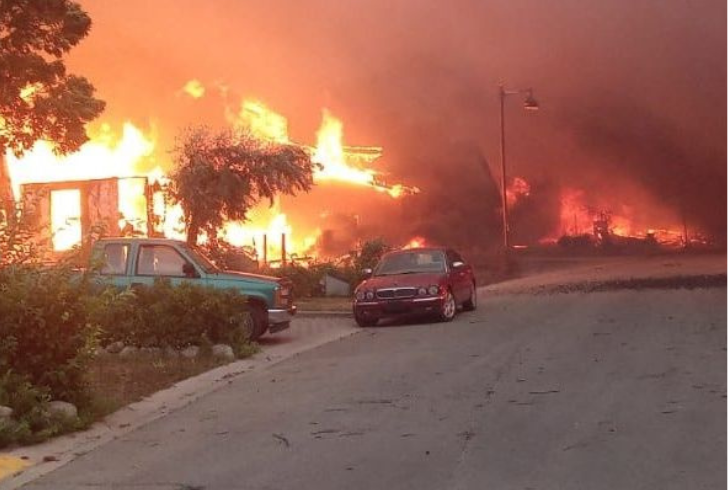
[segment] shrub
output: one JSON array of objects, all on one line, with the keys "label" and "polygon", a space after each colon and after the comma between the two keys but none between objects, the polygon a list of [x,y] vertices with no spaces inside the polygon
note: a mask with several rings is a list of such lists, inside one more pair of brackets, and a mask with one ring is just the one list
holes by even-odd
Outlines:
[{"label": "shrub", "polygon": [[13,444],[31,444],[40,442],[56,435],[68,432],[78,428],[83,424],[79,419],[66,417],[62,415],[49,413],[48,406],[51,397],[48,388],[35,386],[25,377],[9,371],[0,376],[0,405],[8,406],[13,409],[13,416],[9,419],[0,419],[0,448]]},{"label": "shrub", "polygon": [[233,345],[248,341],[250,322],[246,297],[234,290],[211,288],[185,283],[173,287],[169,281],[158,279],[152,285],[119,291],[109,287],[100,295],[94,308],[92,318],[101,328],[101,343],[106,344],[117,341],[140,347],[169,347],[180,348],[192,345],[224,343]]},{"label": "shrub", "polygon": [[31,385],[49,393],[53,398],[80,404],[85,401],[84,372],[96,346],[97,330],[89,323],[87,299],[90,295],[91,286],[87,277],[64,267],[50,270],[32,266],[11,266],[0,270],[0,373],[13,372],[27,380]]}]

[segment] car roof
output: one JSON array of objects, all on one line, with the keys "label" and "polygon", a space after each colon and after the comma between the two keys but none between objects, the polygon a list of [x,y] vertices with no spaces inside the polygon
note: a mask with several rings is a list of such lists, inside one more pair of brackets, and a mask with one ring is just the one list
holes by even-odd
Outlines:
[{"label": "car roof", "polygon": [[115,243],[129,243],[134,242],[150,244],[167,244],[172,243],[185,244],[185,242],[181,240],[164,238],[162,237],[157,238],[135,237],[104,237],[97,240],[96,243],[112,242]]},{"label": "car roof", "polygon": [[434,246],[428,246],[424,247],[420,247],[410,248],[395,250],[389,252],[386,254],[392,254],[408,252],[429,252],[433,251],[446,252],[448,249],[448,247]]}]

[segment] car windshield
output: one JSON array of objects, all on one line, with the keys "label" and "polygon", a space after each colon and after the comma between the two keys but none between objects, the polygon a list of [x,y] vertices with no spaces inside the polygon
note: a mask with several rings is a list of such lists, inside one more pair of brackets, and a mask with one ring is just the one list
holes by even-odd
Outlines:
[{"label": "car windshield", "polygon": [[218,267],[209,259],[196,247],[191,246],[187,244],[183,244],[182,247],[188,254],[194,258],[198,265],[200,265],[206,273],[214,273],[219,272]]},{"label": "car windshield", "polygon": [[437,250],[423,251],[410,250],[389,254],[382,258],[375,270],[373,275],[377,276],[381,276],[401,274],[433,273],[445,272],[445,257],[443,252]]}]

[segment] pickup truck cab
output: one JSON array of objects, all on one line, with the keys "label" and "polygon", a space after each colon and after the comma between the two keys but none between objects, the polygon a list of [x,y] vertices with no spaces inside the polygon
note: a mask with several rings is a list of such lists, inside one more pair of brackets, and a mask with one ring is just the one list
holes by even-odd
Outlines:
[{"label": "pickup truck cab", "polygon": [[293,303],[290,284],[286,280],[274,277],[247,273],[224,271],[220,270],[207,258],[195,248],[181,241],[161,238],[102,238],[94,244],[91,255],[92,263],[102,265],[98,272],[116,286],[124,288],[153,284],[155,278],[167,278],[175,285],[185,282],[217,288],[235,289],[248,298],[253,324],[252,338],[256,339],[266,332],[274,333],[288,328],[296,309]]}]

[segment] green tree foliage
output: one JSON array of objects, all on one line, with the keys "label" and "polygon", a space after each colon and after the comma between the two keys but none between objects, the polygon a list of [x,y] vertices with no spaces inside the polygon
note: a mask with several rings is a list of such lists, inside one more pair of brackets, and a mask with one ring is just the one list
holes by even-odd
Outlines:
[{"label": "green tree foliage", "polygon": [[188,129],[179,139],[174,154],[175,168],[170,176],[169,194],[172,201],[181,205],[184,213],[188,243],[196,244],[200,231],[204,231],[210,239],[215,240],[217,231],[227,219],[244,221],[249,210],[262,200],[272,201],[279,194],[295,195],[298,191],[309,191],[313,184],[313,164],[308,154],[299,146],[275,144],[261,141],[249,133],[226,130],[215,132],[205,126]]},{"label": "green tree foliage", "polygon": [[375,267],[383,255],[392,248],[381,238],[377,238],[375,239],[364,242],[361,249],[354,259],[354,265],[357,271],[361,272],[362,270],[367,268],[372,269]]},{"label": "green tree foliage", "polygon": [[19,156],[39,139],[51,140],[59,154],[77,150],[87,139],[85,124],[95,118],[103,111],[105,103],[93,97],[94,88],[87,79],[67,72],[62,58],[87,35],[92,21],[76,2],[69,0],[0,0],[0,203],[8,218],[13,215],[13,200],[4,154],[9,149]]}]

